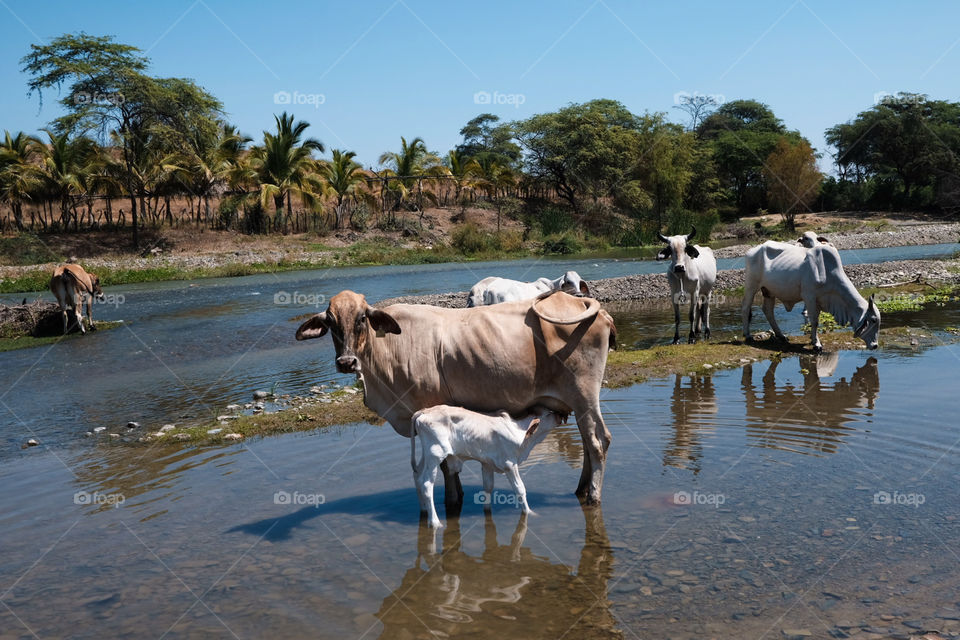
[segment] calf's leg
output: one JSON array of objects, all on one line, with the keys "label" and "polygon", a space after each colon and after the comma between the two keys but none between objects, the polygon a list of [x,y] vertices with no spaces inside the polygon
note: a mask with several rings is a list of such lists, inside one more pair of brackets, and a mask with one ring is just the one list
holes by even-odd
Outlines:
[{"label": "calf's leg", "polygon": [[492,503],[492,493],[494,486],[494,470],[492,466],[484,464],[482,468],[482,475],[483,491],[485,496],[484,505],[484,510],[490,510]]},{"label": "calf's leg", "polygon": [[526,497],[525,487],[519,473],[519,468],[517,464],[508,461],[506,468],[506,475],[516,494],[523,513],[528,514],[533,513],[528,504]]},{"label": "calf's leg", "polygon": [[419,479],[420,493],[422,500],[422,512],[424,506],[426,511],[429,527],[434,528],[438,528],[442,526],[435,508],[433,497],[433,488],[436,482],[438,469],[437,461],[434,459],[428,459],[426,451],[425,454]]}]

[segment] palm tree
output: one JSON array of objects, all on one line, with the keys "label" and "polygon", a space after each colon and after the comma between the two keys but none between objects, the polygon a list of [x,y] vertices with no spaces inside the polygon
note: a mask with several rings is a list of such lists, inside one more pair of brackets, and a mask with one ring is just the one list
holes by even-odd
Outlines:
[{"label": "palm tree", "polygon": [[476,159],[477,186],[485,192],[490,200],[497,206],[497,230],[499,233],[501,226],[501,209],[502,201],[499,197],[500,189],[506,189],[515,185],[516,179],[511,169],[491,154],[480,153]]},{"label": "palm tree", "polygon": [[345,151],[333,149],[331,162],[321,165],[321,173],[328,187],[336,195],[335,228],[340,229],[343,215],[343,202],[346,197],[356,194],[358,188],[366,179],[361,165],[354,161],[356,153],[351,151]]},{"label": "palm tree", "polygon": [[416,137],[408,144],[405,138],[401,136],[401,148],[399,152],[385,152],[379,159],[379,163],[387,167],[385,175],[391,177],[397,178],[392,188],[397,192],[398,198],[394,208],[399,208],[406,199],[416,180],[418,190],[417,209],[423,212],[422,200],[425,194],[429,199],[436,201],[436,197],[431,191],[424,192],[422,186],[423,175],[441,164],[439,158],[428,151],[422,138]]},{"label": "palm tree", "polygon": [[40,141],[21,132],[12,137],[9,131],[5,131],[5,136],[0,148],[0,201],[10,205],[18,231],[22,231],[24,227],[22,210],[23,202],[31,199],[40,184],[40,173],[34,161],[40,152]]},{"label": "palm tree", "polygon": [[85,195],[85,174],[88,170],[88,165],[96,150],[96,145],[90,138],[78,137],[71,139],[68,133],[58,133],[46,128],[49,143],[41,147],[43,158],[41,168],[46,188],[51,197],[60,203],[62,227],[66,230],[73,210],[74,228],[78,230],[75,196]]},{"label": "palm tree", "polygon": [[449,174],[452,178],[455,190],[455,203],[461,206],[461,216],[465,215],[466,200],[461,198],[465,191],[472,191],[475,186],[475,177],[479,171],[479,167],[475,159],[467,157],[465,154],[453,148],[448,154],[447,165]]},{"label": "palm tree", "polygon": [[315,207],[322,192],[322,184],[317,174],[318,163],[312,156],[313,151],[324,152],[324,145],[313,137],[301,141],[304,132],[310,125],[304,121],[294,122],[294,116],[285,112],[275,117],[277,128],[276,134],[264,131],[263,145],[253,148],[252,155],[253,166],[259,182],[259,197],[261,206],[265,209],[272,199],[277,222],[281,219],[283,205],[286,200],[287,218],[292,217],[291,196],[297,194],[305,206]]}]

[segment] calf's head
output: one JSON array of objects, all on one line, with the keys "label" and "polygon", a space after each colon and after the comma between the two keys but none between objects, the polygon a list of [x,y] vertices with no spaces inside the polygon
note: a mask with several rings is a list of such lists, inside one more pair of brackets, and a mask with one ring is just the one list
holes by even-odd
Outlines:
[{"label": "calf's head", "polygon": [[376,309],[368,305],[364,296],[346,289],[331,298],[329,306],[324,312],[316,314],[303,323],[296,332],[296,340],[304,340],[321,337],[329,331],[334,343],[336,355],[336,368],[342,373],[361,373],[361,362],[357,355],[363,353],[369,341],[384,333],[400,334],[401,330],[394,318],[384,311]]},{"label": "calf's head", "polygon": [[880,325],[880,313],[875,304],[874,295],[870,295],[867,309],[854,331],[854,336],[863,340],[869,350],[875,350],[878,346],[878,340]]},{"label": "calf's head", "polygon": [[687,264],[689,259],[696,259],[699,255],[699,251],[690,243],[694,237],[696,232],[695,227],[693,227],[691,233],[687,235],[677,235],[668,237],[663,235],[658,232],[658,238],[668,245],[658,253],[656,259],[661,260],[670,259],[671,263],[669,271],[679,274],[684,273],[687,269]]}]

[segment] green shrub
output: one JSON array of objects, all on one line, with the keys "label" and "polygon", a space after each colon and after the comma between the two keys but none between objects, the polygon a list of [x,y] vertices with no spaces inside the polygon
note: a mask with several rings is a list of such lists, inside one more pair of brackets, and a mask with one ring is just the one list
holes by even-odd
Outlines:
[{"label": "green shrub", "polygon": [[538,217],[538,222],[542,235],[549,236],[560,234],[573,229],[575,223],[573,218],[569,211],[556,205],[548,205],[541,210]]},{"label": "green shrub", "polygon": [[576,253],[582,250],[582,244],[573,232],[566,232],[562,234],[555,234],[544,238],[543,243],[543,249],[544,253],[566,255]]}]

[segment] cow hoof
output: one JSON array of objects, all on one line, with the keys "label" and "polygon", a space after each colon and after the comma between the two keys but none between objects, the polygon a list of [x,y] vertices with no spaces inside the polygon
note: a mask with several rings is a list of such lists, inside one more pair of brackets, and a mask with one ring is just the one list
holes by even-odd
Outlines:
[{"label": "cow hoof", "polygon": [[822,345],[813,345],[813,350],[816,354],[820,354],[824,351]]},{"label": "cow hoof", "polygon": [[680,341],[679,337],[675,337],[672,342],[673,345],[676,345],[680,343]]},{"label": "cow hoof", "polygon": [[708,340],[710,339],[711,335],[710,329],[708,327],[704,332],[704,338]]}]

